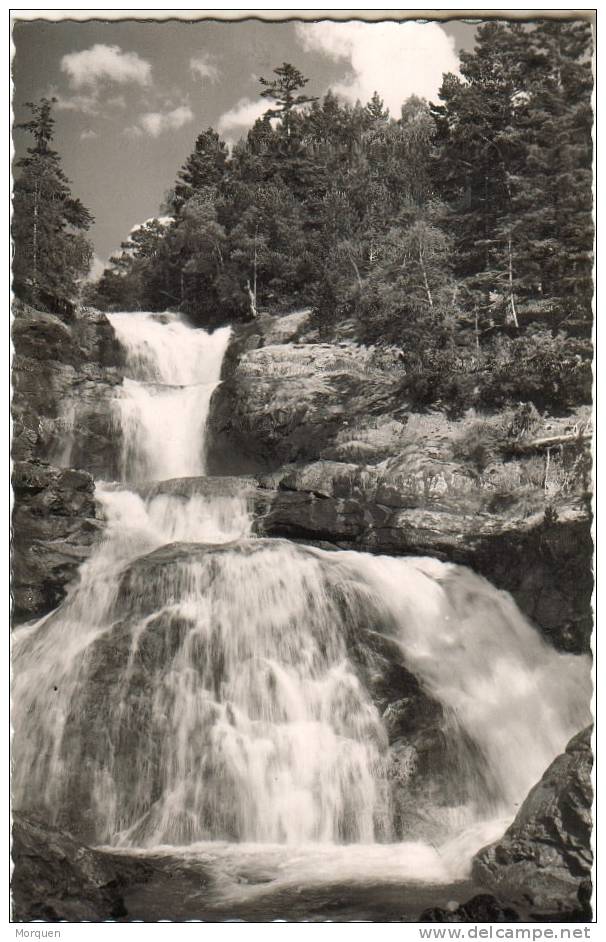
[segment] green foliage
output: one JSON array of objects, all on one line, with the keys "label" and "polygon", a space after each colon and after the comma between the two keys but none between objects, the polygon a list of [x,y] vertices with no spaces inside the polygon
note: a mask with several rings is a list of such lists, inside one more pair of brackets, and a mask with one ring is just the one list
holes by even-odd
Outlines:
[{"label": "green foliage", "polygon": [[498,338],[487,352],[485,365],[480,385],[480,401],[483,406],[499,407],[509,402],[522,400],[533,404],[540,410],[548,409],[554,412],[565,411],[578,404],[590,404],[592,387],[591,347],[588,342],[573,339],[560,332],[555,335],[545,328],[535,328],[516,338]]},{"label": "green foliage", "polygon": [[222,181],[227,169],[228,152],[225,144],[213,129],[210,128],[200,134],[196,140],[194,150],[178,174],[178,178],[168,202],[168,207],[171,212],[177,213],[189,199],[198,191],[208,187],[216,186]]},{"label": "green foliage", "polygon": [[508,423],[507,428],[507,437],[518,440],[531,435],[539,428],[542,422],[542,418],[533,403],[525,403],[521,402],[514,410]]},{"label": "green foliage", "polygon": [[592,246],[593,236],[591,186],[591,28],[587,23],[538,20],[531,27],[518,23],[488,23],[478,28],[476,49],[461,54],[461,78],[446,75],[440,94],[442,105],[433,109],[439,132],[439,158],[436,164],[436,180],[444,198],[452,205],[456,237],[456,271],[470,303],[480,309],[482,320],[517,324],[540,308],[557,321],[572,314],[579,322],[590,323]]},{"label": "green foliage", "polygon": [[54,132],[53,99],[42,98],[38,104],[28,102],[27,107],[32,111],[32,119],[16,126],[34,136],[34,144],[28,148],[26,156],[16,162],[17,174],[14,187],[12,233],[15,249],[13,263],[13,285],[16,296],[32,305],[60,311],[77,297],[80,279],[89,271],[92,254],[92,246],[81,233],[91,227],[93,218],[80,201],[72,196],[68,180],[62,169],[59,154],[51,148]]},{"label": "green foliage", "polygon": [[454,457],[466,463],[478,473],[483,472],[497,457],[502,439],[499,428],[487,420],[478,419],[467,425],[453,443],[453,453]]},{"label": "green foliage", "polygon": [[442,408],[453,418],[458,418],[470,408],[490,410],[501,409],[513,402],[519,404],[517,418],[511,420],[511,434],[525,422],[529,430],[536,426],[538,411],[561,415],[582,404],[590,404],[592,400],[592,350],[589,342],[568,337],[561,332],[555,335],[547,329],[534,327],[512,337],[500,335],[479,350],[452,345],[432,348],[428,346],[414,353],[404,351],[405,375],[401,384],[401,394],[417,409]]},{"label": "green foliage", "polygon": [[[456,418],[471,408],[498,409],[517,401],[527,409],[558,411],[591,400],[591,350],[587,339],[591,313],[591,32],[584,23],[538,19],[531,24],[495,21],[479,26],[475,49],[461,54],[460,76],[445,75],[437,106],[412,95],[392,118],[376,91],[367,104],[346,105],[329,91],[320,101],[304,92],[309,80],[290,63],[282,63],[260,87],[269,109],[230,153],[212,127],[199,134],[166,202],[174,221],[166,227],[136,230],[100,281],[99,302],[123,307],[178,308],[205,326],[254,317],[260,312],[312,307],[312,324],[322,340],[344,336],[400,350],[402,398],[419,409],[441,408]],[[534,421],[532,414],[519,414],[519,423]]]},{"label": "green foliage", "polygon": [[302,94],[296,95],[295,93],[306,86],[309,82],[297,68],[286,62],[274,70],[275,79],[269,80],[262,77],[258,80],[264,87],[261,96],[270,99],[275,103],[276,107],[267,112],[268,116],[281,118],[287,134],[290,133],[291,116],[293,109],[318,99]]}]

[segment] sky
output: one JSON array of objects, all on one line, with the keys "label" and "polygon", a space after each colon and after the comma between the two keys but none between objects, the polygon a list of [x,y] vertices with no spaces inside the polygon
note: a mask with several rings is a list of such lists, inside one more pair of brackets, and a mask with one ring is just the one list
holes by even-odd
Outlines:
[{"label": "sky", "polygon": [[[238,140],[269,105],[259,97],[259,76],[270,77],[273,69],[287,60],[309,77],[306,93],[322,96],[330,87],[346,101],[366,103],[376,89],[396,117],[404,100],[413,93],[436,101],[443,72],[457,71],[458,51],[472,47],[476,26],[458,20],[445,23],[419,21],[370,23],[354,22],[168,21],[102,20],[45,22],[40,20],[14,22],[13,103],[16,124],[30,115],[23,103],[52,95],[57,97],[55,143],[74,193],[96,217],[89,235],[95,245],[95,276],[134,226],[159,213],[163,198],[174,182],[200,131],[212,125],[229,144]],[[18,158],[30,141],[28,133],[15,129],[15,151]]]}]

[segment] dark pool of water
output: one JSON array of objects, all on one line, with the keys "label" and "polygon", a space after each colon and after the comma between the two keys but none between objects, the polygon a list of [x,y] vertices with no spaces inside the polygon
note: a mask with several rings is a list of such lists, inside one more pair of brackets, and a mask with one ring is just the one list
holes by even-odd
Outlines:
[{"label": "dark pool of water", "polygon": [[256,872],[245,870],[238,875],[239,883],[227,889],[208,863],[163,856],[146,859],[152,872],[146,881],[129,887],[123,896],[130,921],[156,922],[160,920],[220,922],[233,921],[267,922],[277,920],[300,922],[338,922],[361,921],[384,922],[416,922],[423,910],[436,906],[442,907],[454,901],[463,902],[482,890],[469,880],[445,885],[415,884],[375,881],[370,876],[366,882],[325,882],[317,885],[293,882],[283,885],[273,879],[273,874],[260,870]]}]

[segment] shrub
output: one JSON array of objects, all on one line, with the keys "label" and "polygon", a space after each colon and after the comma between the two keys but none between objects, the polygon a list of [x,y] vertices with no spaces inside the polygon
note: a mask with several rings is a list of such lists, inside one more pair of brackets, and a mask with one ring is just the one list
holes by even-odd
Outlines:
[{"label": "shrub", "polygon": [[533,403],[525,403],[521,402],[511,415],[508,421],[506,430],[508,438],[521,438],[527,435],[531,435],[539,428],[543,421],[538,411]]},{"label": "shrub", "polygon": [[509,402],[522,400],[540,409],[548,409],[554,412],[565,412],[577,405],[590,403],[592,391],[591,346],[588,342],[568,337],[561,332],[554,336],[550,330],[534,328],[513,339],[500,336],[486,352],[485,367],[482,373],[479,394],[481,404],[488,407],[499,407]]},{"label": "shrub", "polygon": [[453,456],[469,465],[480,475],[495,459],[499,451],[501,439],[500,431],[495,424],[482,419],[474,421],[465,428],[454,441],[452,446]]}]

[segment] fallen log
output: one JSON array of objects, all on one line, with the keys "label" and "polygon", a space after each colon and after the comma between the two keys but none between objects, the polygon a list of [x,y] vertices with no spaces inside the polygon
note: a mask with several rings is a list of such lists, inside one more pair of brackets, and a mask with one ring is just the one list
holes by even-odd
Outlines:
[{"label": "fallen log", "polygon": [[528,441],[520,441],[512,442],[509,447],[512,452],[516,454],[521,454],[548,449],[552,447],[571,445],[579,445],[591,442],[593,436],[591,432],[586,432],[581,434],[552,436]]}]

